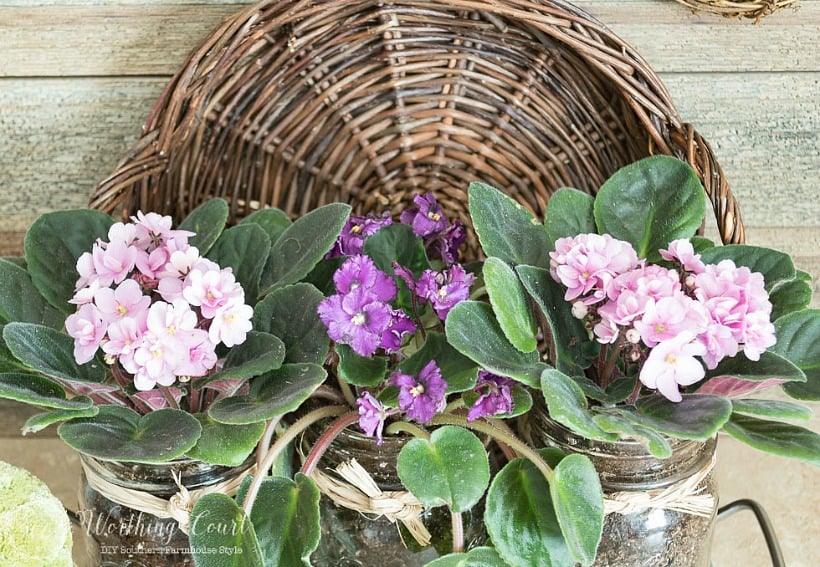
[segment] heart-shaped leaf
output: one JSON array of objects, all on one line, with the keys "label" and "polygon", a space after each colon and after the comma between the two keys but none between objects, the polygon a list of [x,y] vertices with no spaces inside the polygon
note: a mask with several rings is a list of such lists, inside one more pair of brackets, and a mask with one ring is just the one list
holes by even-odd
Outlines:
[{"label": "heart-shaped leaf", "polygon": [[681,402],[673,402],[658,394],[640,398],[636,404],[639,423],[673,437],[703,441],[708,440],[727,422],[732,412],[732,404],[730,400],[722,396],[706,394],[683,394]]},{"label": "heart-shaped leaf", "polygon": [[777,342],[770,350],[792,361],[806,375],[806,380],[803,384],[795,382],[784,385],[783,389],[790,397],[807,401],[820,401],[820,309],[806,309],[782,317],[775,322],[775,331],[777,338]]},{"label": "heart-shaped leaf", "polygon": [[550,417],[559,423],[579,434],[592,439],[615,440],[616,436],[601,429],[594,421],[592,412],[588,409],[588,403],[583,391],[573,379],[556,369],[548,368],[542,372],[540,384]]},{"label": "heart-shaped leaf", "polygon": [[96,405],[85,409],[62,409],[36,414],[28,418],[22,428],[22,434],[25,435],[38,432],[56,423],[67,421],[71,419],[92,417],[98,414],[99,409]]},{"label": "heart-shaped leaf", "polygon": [[559,524],[553,505],[550,488],[544,475],[528,460],[516,459],[507,464],[494,478],[488,491],[486,502],[485,524],[498,554],[510,565],[516,567],[569,567],[575,563]]},{"label": "heart-shaped leaf", "polygon": [[195,504],[191,513],[189,538],[195,563],[199,567],[265,567],[272,564],[265,563],[252,522],[231,497],[220,493],[210,493],[201,497]]},{"label": "heart-shaped leaf", "polygon": [[205,256],[222,233],[228,220],[229,212],[228,204],[224,199],[213,198],[204,202],[191,211],[185,219],[178,225],[178,229],[190,231],[195,233],[188,241],[190,245],[196,247],[201,255]]},{"label": "heart-shaped leaf", "polygon": [[465,553],[454,553],[443,556],[426,564],[426,567],[509,567],[509,565],[502,559],[494,548],[488,547],[476,547]]},{"label": "heart-shaped leaf", "polygon": [[567,545],[576,561],[585,566],[592,565],[603,530],[604,512],[603,492],[597,472],[589,458],[579,454],[570,454],[563,458],[554,469],[554,476],[550,484],[550,491],[556,515]]},{"label": "heart-shaped leaf", "polygon": [[475,387],[477,372],[477,365],[470,359],[460,353],[449,344],[442,333],[429,333],[422,348],[400,363],[398,368],[409,375],[417,375],[431,360],[435,360],[441,372],[442,378],[447,382],[447,393],[463,391]]},{"label": "heart-shaped leaf", "polygon": [[460,427],[444,426],[434,430],[429,439],[413,438],[401,449],[397,463],[397,471],[402,482],[425,507],[435,507],[445,505],[454,512],[467,512],[481,499],[489,484],[490,474],[488,458],[483,443],[471,432]]},{"label": "heart-shaped leaf", "polygon": [[545,267],[549,267],[549,257],[548,252],[551,246],[548,241],[546,228],[525,207],[497,189],[483,183],[473,182],[468,186],[468,199],[471,218],[485,255],[497,257],[511,265],[526,264]]},{"label": "heart-shaped leaf", "polygon": [[320,537],[319,508],[320,493],[314,482],[306,476],[298,472],[294,480],[280,477],[269,477],[264,480],[251,510],[251,517],[266,566],[295,567],[301,565],[310,566],[309,557],[318,545]]},{"label": "heart-shaped leaf", "polygon": [[770,291],[777,285],[795,278],[796,272],[793,262],[787,254],[772,249],[748,245],[732,244],[723,246],[717,246],[701,252],[701,260],[707,264],[716,264],[725,259],[730,259],[738,266],[744,266],[755,272],[763,273],[766,291]]},{"label": "heart-shaped leaf", "polygon": [[653,261],[660,261],[659,250],[666,247],[671,240],[692,237],[701,225],[705,212],[705,193],[696,172],[686,163],[670,156],[659,155],[646,158],[621,168],[606,181],[597,194],[594,205],[594,214],[599,234],[608,234],[617,239],[631,243],[640,257]]},{"label": "heart-shaped leaf", "polygon": [[240,380],[252,378],[280,367],[285,357],[285,346],[279,338],[269,333],[252,331],[247,334],[246,341],[231,348],[221,371],[212,374],[198,383],[199,387],[212,383],[227,380]]},{"label": "heart-shaped leaf", "polygon": [[235,226],[225,230],[215,243],[208,254],[208,258],[214,261],[222,268],[231,267],[236,280],[242,285],[245,292],[245,302],[251,305],[255,304],[259,290],[260,278],[271,248],[270,240],[262,228],[254,224],[244,224]]},{"label": "heart-shaped leaf", "polygon": [[262,228],[268,235],[271,243],[276,242],[283,232],[293,223],[285,212],[276,208],[266,208],[255,211],[241,220],[239,224],[246,224],[251,223],[256,224]]},{"label": "heart-shaped leaf", "polygon": [[0,322],[5,323],[16,321],[40,324],[57,329],[62,328],[65,320],[64,314],[49,304],[34,285],[27,271],[16,264],[4,259],[0,259]]},{"label": "heart-shaped leaf", "polygon": [[489,257],[483,264],[483,275],[490,303],[502,330],[510,343],[522,352],[529,352],[535,350],[537,346],[536,336],[537,330],[533,311],[526,292],[514,270],[506,263],[496,257]]},{"label": "heart-shaped leaf", "polygon": [[280,338],[285,346],[285,362],[322,364],[326,358],[330,343],[326,328],[318,317],[317,308],[323,297],[322,293],[312,285],[305,283],[299,283],[278,289],[268,295],[254,307],[253,328],[258,331],[268,332]]},{"label": "heart-shaped leaf", "polygon": [[141,416],[134,411],[121,406],[105,405],[99,407],[99,412],[95,417],[72,420],[61,424],[58,429],[58,435],[69,446],[80,452],[102,460],[112,460],[145,463],[165,462],[182,456],[195,445],[201,433],[201,427],[199,421],[189,413],[174,409],[161,409]]},{"label": "heart-shaped leaf", "polygon": [[266,268],[262,278],[261,288],[264,295],[279,287],[296,283],[309,273],[332,247],[341,231],[350,213],[351,206],[341,203],[332,203],[313,210],[302,216],[286,229],[272,247],[270,253],[271,261]]},{"label": "heart-shaped leaf", "polygon": [[541,372],[545,366],[539,359],[537,351],[524,353],[515,348],[507,339],[488,304],[469,300],[465,300],[455,305],[449,313],[445,323],[446,336],[449,343],[458,351],[493,373],[514,378],[532,387],[538,383]]},{"label": "heart-shaped leaf", "polygon": [[252,384],[250,394],[221,399],[210,406],[208,412],[210,418],[221,423],[237,425],[250,424],[271,419],[293,411],[301,405],[319,385],[323,383],[327,376],[323,366],[301,363],[299,364],[286,364],[279,368],[255,379]]},{"label": "heart-shaped leaf", "polygon": [[594,197],[587,193],[571,188],[559,188],[550,198],[548,202],[544,224],[551,244],[550,249],[555,248],[552,244],[560,238],[577,236],[577,235],[597,232],[593,211]]},{"label": "heart-shaped leaf", "polygon": [[74,340],[67,335],[49,327],[28,323],[8,323],[3,329],[3,338],[12,354],[26,366],[50,377],[75,382],[101,383],[105,377],[105,368],[94,360],[82,365],[77,364],[73,356]]},{"label": "heart-shaped leaf", "polygon": [[809,429],[782,422],[763,420],[735,413],[722,429],[737,439],[759,450],[781,456],[793,458],[805,461],[816,466],[820,466],[820,435]]},{"label": "heart-shaped leaf", "polygon": [[220,423],[211,419],[205,414],[195,414],[202,427],[202,432],[195,446],[186,453],[188,457],[217,465],[236,466],[242,464],[253,451],[265,430],[265,422],[260,422],[244,425],[229,425]]},{"label": "heart-shaped leaf", "polygon": [[17,372],[0,374],[0,397],[43,407],[67,410],[84,410],[90,408],[94,402],[87,396],[77,396],[70,399],[66,398],[64,388],[59,384],[41,376]]},{"label": "heart-shaped leaf", "polygon": [[76,282],[79,276],[76,267],[77,260],[84,252],[90,252],[97,239],[106,239],[110,227],[115,223],[112,218],[98,211],[87,209],[66,211],[57,211],[43,214],[31,225],[24,239],[24,246],[28,272],[34,285],[51,305],[65,314],[72,312],[75,307],[67,302],[74,295]]}]

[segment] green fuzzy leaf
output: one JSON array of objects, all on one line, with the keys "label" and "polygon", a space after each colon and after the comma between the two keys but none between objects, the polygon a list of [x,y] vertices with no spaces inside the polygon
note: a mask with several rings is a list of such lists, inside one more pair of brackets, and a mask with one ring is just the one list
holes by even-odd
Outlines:
[{"label": "green fuzzy leaf", "polygon": [[523,352],[534,351],[537,346],[536,335],[537,331],[535,318],[526,292],[514,270],[507,264],[498,258],[490,257],[485,262],[483,268],[484,279],[490,301],[497,319],[507,339],[519,350]]},{"label": "green fuzzy leaf", "polygon": [[105,368],[94,360],[82,365],[77,364],[73,356],[74,340],[67,335],[49,327],[27,323],[9,323],[3,329],[3,338],[12,354],[26,366],[50,377],[70,381],[100,383],[105,379]]},{"label": "green fuzzy leaf", "polygon": [[348,345],[336,344],[336,352],[339,357],[339,362],[337,369],[338,375],[350,385],[368,388],[374,388],[380,385],[385,378],[387,370],[387,359],[382,357],[363,357],[354,352]]},{"label": "green fuzzy leaf", "polygon": [[260,422],[244,425],[229,425],[220,423],[211,419],[205,414],[195,414],[202,427],[202,432],[195,446],[187,452],[188,457],[217,465],[232,466],[237,466],[243,463],[254,450],[257,443],[265,431],[265,422]]},{"label": "green fuzzy leaf", "polygon": [[76,269],[77,259],[85,252],[91,252],[92,246],[98,238],[107,239],[108,230],[115,223],[112,218],[98,211],[87,209],[66,211],[57,211],[41,215],[29,228],[24,241],[24,246],[28,272],[34,285],[45,299],[55,308],[65,314],[73,312],[74,306],[68,303],[75,293],[75,286],[79,275]]},{"label": "green fuzzy leaf", "polygon": [[485,255],[497,257],[511,265],[526,264],[545,267],[549,266],[549,251],[551,247],[544,226],[535,218],[533,214],[517,202],[497,189],[483,183],[473,182],[468,187],[468,199],[470,212],[474,227]]},{"label": "green fuzzy leaf", "polygon": [[178,225],[178,229],[190,231],[196,234],[188,240],[190,245],[196,247],[202,256],[206,255],[222,233],[228,220],[229,210],[227,202],[220,198],[213,198],[204,202],[191,211],[185,219]]},{"label": "green fuzzy leaf", "polygon": [[775,333],[777,337],[777,342],[770,350],[792,361],[806,375],[806,381],[802,383],[793,382],[784,385],[783,390],[793,398],[808,401],[820,401],[820,309],[806,309],[782,317],[775,321]]},{"label": "green fuzzy leaf", "polygon": [[570,454],[563,458],[554,470],[554,477],[550,484],[550,491],[556,515],[567,545],[576,561],[585,566],[592,565],[603,530],[604,514],[604,506],[603,493],[599,478],[594,466],[588,457],[578,454]]},{"label": "green fuzzy leaf", "polygon": [[409,375],[417,375],[431,360],[435,360],[441,372],[442,377],[447,383],[447,393],[459,392],[473,388],[476,382],[477,368],[475,362],[460,353],[449,344],[444,334],[440,333],[428,333],[424,346],[399,364],[398,368]]},{"label": "green fuzzy leaf", "polygon": [[41,376],[17,372],[9,373],[0,373],[0,397],[43,407],[67,410],[84,410],[90,408],[94,402],[87,396],[77,396],[67,400],[64,388],[56,382]]},{"label": "green fuzzy leaf", "polygon": [[571,188],[559,188],[550,198],[547,204],[546,216],[544,224],[549,238],[549,242],[554,245],[549,248],[553,249],[556,240],[566,237],[573,237],[578,235],[597,232],[593,211],[594,203],[594,197],[587,193]]},{"label": "green fuzzy leaf", "polygon": [[707,264],[716,264],[721,261],[727,259],[733,260],[736,265],[748,267],[752,272],[760,272],[764,277],[766,291],[771,291],[775,286],[794,279],[796,275],[795,267],[790,257],[786,254],[772,249],[748,245],[732,244],[733,245],[717,246],[701,252],[701,260]]},{"label": "green fuzzy leaf", "polygon": [[426,269],[430,268],[422,240],[414,234],[412,227],[404,224],[393,224],[383,227],[366,239],[363,249],[363,253],[371,257],[378,268],[389,275],[395,274],[392,265],[394,261],[408,269],[417,277]]},{"label": "green fuzzy leaf", "polygon": [[676,438],[704,441],[715,435],[731,416],[732,404],[730,400],[722,396],[703,394],[683,394],[681,402],[673,402],[658,394],[641,398],[637,401],[637,410],[638,424]]},{"label": "green fuzzy leaf", "polygon": [[761,399],[732,399],[733,414],[741,414],[787,420],[800,420],[807,421],[812,417],[813,413],[809,407],[803,405],[785,401]]},{"label": "green fuzzy leaf", "polygon": [[540,386],[551,418],[579,434],[592,439],[615,440],[617,437],[604,431],[596,424],[588,407],[588,403],[583,391],[573,379],[556,369],[548,368],[542,372]]},{"label": "green fuzzy leaf", "polygon": [[223,368],[218,372],[208,375],[206,379],[198,381],[197,385],[201,387],[212,382],[231,379],[235,380],[249,379],[281,367],[285,357],[285,346],[279,338],[269,333],[252,331],[247,334],[246,340],[242,343],[231,348],[225,360]]},{"label": "green fuzzy leaf", "polygon": [[0,259],[0,322],[6,323],[14,321],[41,324],[56,329],[62,328],[65,320],[64,314],[49,304],[34,285],[31,278],[26,270],[7,260]]},{"label": "green fuzzy leaf", "polygon": [[270,251],[271,262],[266,268],[263,274],[261,287],[263,296],[278,288],[298,282],[312,270],[332,247],[341,231],[350,213],[351,206],[341,203],[332,203],[309,212],[298,219],[283,232]]},{"label": "green fuzzy leaf", "polygon": [[759,382],[774,379],[789,382],[806,382],[806,376],[803,371],[785,357],[772,352],[762,352],[759,361],[751,361],[743,354],[739,354],[733,357],[723,359],[715,369],[707,371],[707,378],[728,376],[744,380]]},{"label": "green fuzzy leaf", "polygon": [[[252,522],[231,497],[220,493],[211,493],[203,496],[195,503],[192,511],[189,538],[196,567],[265,567],[271,564],[265,562]],[[222,549],[223,553],[214,552]]]},{"label": "green fuzzy leaf", "polygon": [[798,270],[795,278],[775,286],[769,295],[769,299],[772,304],[771,320],[775,321],[784,315],[804,309],[810,306],[813,293],[811,275]]},{"label": "green fuzzy leaf", "polygon": [[[597,413],[593,418],[596,424],[606,431],[615,434],[622,438],[633,438],[645,445],[653,456],[660,459],[664,459],[672,456],[672,448],[665,436],[651,429],[637,424],[638,419],[634,414],[634,408],[628,407],[618,408],[618,413]],[[623,416],[631,413],[630,420]]]},{"label": "green fuzzy leaf", "polygon": [[294,480],[280,477],[269,477],[263,481],[256,499],[253,504],[250,515],[261,548],[264,566],[294,567],[302,565],[310,566],[309,557],[318,545],[320,537],[319,508],[320,493],[314,482],[306,476],[298,472]]},{"label": "green fuzzy leaf", "polygon": [[236,280],[242,285],[245,292],[245,302],[251,305],[255,304],[258,295],[261,275],[271,248],[270,240],[264,230],[256,224],[246,224],[232,227],[224,231],[208,253],[208,258],[215,262],[222,268],[231,267]]},{"label": "green fuzzy leaf", "polygon": [[588,332],[581,321],[572,315],[570,303],[564,300],[564,291],[559,284],[552,279],[548,269],[529,266],[518,266],[516,270],[525,288],[539,306],[549,327],[549,332],[553,341],[556,359],[552,364],[567,375],[583,375],[583,369],[589,365],[589,359],[597,354],[594,349],[599,348],[588,340]]},{"label": "green fuzzy leaf", "polygon": [[96,405],[85,409],[60,409],[33,415],[29,417],[22,428],[22,434],[25,435],[38,432],[56,423],[67,421],[71,419],[91,417],[97,415],[99,409]]},{"label": "green fuzzy leaf", "polygon": [[185,455],[196,443],[201,433],[200,423],[195,417],[184,411],[169,408],[156,410],[143,416],[125,407],[107,405],[99,407],[99,413],[93,417],[72,420],[61,424],[58,429],[58,434],[63,441],[75,450],[99,459],[149,463],[165,462]]},{"label": "green fuzzy leaf", "polygon": [[510,565],[516,567],[572,567],[575,563],[559,524],[553,505],[550,488],[544,475],[529,460],[517,459],[507,464],[493,479],[486,498],[485,523],[493,543],[500,556]]},{"label": "green fuzzy leaf", "polygon": [[275,290],[254,306],[253,326],[255,330],[270,333],[280,338],[285,347],[285,363],[307,363],[322,364],[326,359],[330,344],[326,328],[318,316],[317,309],[323,297],[322,293],[313,286],[306,283],[298,283]]},{"label": "green fuzzy leaf", "polygon": [[237,425],[251,424],[281,416],[297,409],[326,378],[326,372],[322,366],[302,363],[298,364],[286,364],[279,368],[253,380],[250,394],[220,399],[209,407],[208,414],[210,418],[221,423]]},{"label": "green fuzzy leaf", "polygon": [[445,505],[454,512],[466,512],[476,505],[488,487],[490,476],[488,457],[483,444],[473,433],[460,427],[444,426],[434,430],[429,439],[413,438],[401,449],[397,463],[397,471],[402,482],[425,507],[435,507]]},{"label": "green fuzzy leaf", "polygon": [[783,422],[763,420],[735,413],[724,426],[724,430],[737,439],[759,450],[780,456],[798,459],[820,467],[820,436],[815,432],[805,428]]},{"label": "green fuzzy leaf", "polygon": [[255,224],[262,228],[268,235],[271,243],[276,242],[284,231],[291,226],[292,221],[284,211],[276,208],[266,208],[255,211],[241,220],[239,224]]},{"label": "green fuzzy leaf", "polygon": [[489,304],[468,300],[457,303],[449,313],[445,323],[446,336],[449,343],[458,351],[493,373],[514,378],[532,387],[537,384],[542,370],[547,366],[539,360],[537,351],[522,353],[507,340]]},{"label": "green fuzzy leaf", "polygon": [[620,169],[608,179],[600,189],[595,200],[594,209],[595,220],[600,234],[608,233],[614,238],[631,243],[640,257],[653,261],[660,261],[659,249],[665,248],[671,240],[693,237],[704,219],[706,201],[704,191],[696,172],[686,163],[670,156],[660,155],[643,159]]},{"label": "green fuzzy leaf", "polygon": [[472,549],[466,553],[454,553],[443,556],[426,564],[426,567],[509,567],[507,563],[500,557],[495,549],[490,547],[478,547]]}]

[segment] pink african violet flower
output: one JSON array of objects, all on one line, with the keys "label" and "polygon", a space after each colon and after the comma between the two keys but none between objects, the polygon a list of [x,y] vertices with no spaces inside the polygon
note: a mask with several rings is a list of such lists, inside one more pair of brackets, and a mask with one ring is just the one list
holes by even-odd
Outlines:
[{"label": "pink african violet flower", "polygon": [[130,218],[135,223],[136,242],[139,247],[145,251],[150,252],[159,247],[169,245],[177,247],[187,244],[188,238],[194,234],[188,231],[172,229],[172,218],[169,216],[163,216],[153,212],[145,213],[138,211],[136,216]]},{"label": "pink african violet flower", "polygon": [[107,323],[110,323],[128,317],[134,318],[140,313],[148,310],[151,303],[151,297],[142,294],[142,290],[137,282],[131,279],[127,279],[121,283],[114,289],[108,287],[99,289],[94,297],[94,302]]},{"label": "pink african violet flower", "polygon": [[679,239],[669,243],[668,248],[660,250],[660,254],[664,260],[678,262],[683,267],[685,271],[697,274],[704,271],[705,266],[701,259],[701,255],[695,253],[692,243],[687,239]]},{"label": "pink african violet flower", "polygon": [[653,264],[645,265],[641,264],[633,269],[623,273],[614,278],[607,290],[607,297],[612,300],[617,300],[621,293],[628,291],[647,298],[659,299],[669,297],[682,290],[679,274],[674,270]]},{"label": "pink african violet flower", "polygon": [[137,366],[134,362],[134,354],[141,344],[142,336],[146,329],[147,310],[136,317],[129,317],[110,323],[107,329],[107,339],[102,346],[103,352],[112,357],[116,357],[126,371],[133,374],[137,371]]},{"label": "pink african violet flower", "polygon": [[74,339],[74,358],[80,365],[88,362],[93,358],[105,334],[105,325],[99,310],[92,304],[82,304],[76,312],[68,316],[65,323],[67,332]]},{"label": "pink african violet flower", "polygon": [[663,341],[669,340],[683,333],[690,333],[693,337],[705,331],[709,321],[708,316],[702,305],[682,293],[678,293],[673,296],[662,298],[657,301],[651,300],[647,302],[643,316],[639,319],[634,321],[634,328],[640,333],[642,341],[648,346],[653,347]]},{"label": "pink african violet flower", "polygon": [[138,251],[136,247],[127,245],[122,242],[117,241],[108,244],[104,247],[100,245],[94,245],[92,252],[92,257],[94,273],[102,286],[106,286],[123,281],[135,267]]},{"label": "pink african violet flower", "polygon": [[114,242],[119,241],[129,246],[136,243],[137,239],[137,227],[132,223],[115,222],[109,229],[108,234],[108,242]]},{"label": "pink african violet flower", "polygon": [[216,312],[209,327],[208,334],[211,341],[215,344],[222,342],[225,346],[230,347],[243,343],[247,335],[252,329],[252,323],[253,309],[244,303],[244,296],[235,298]]},{"label": "pink african violet flower", "polygon": [[707,326],[706,330],[698,335],[697,340],[704,346],[705,351],[702,357],[707,368],[711,370],[717,367],[718,363],[725,357],[732,357],[736,355],[739,347],[738,342],[733,336],[731,329],[715,322],[710,322]]},{"label": "pink african violet flower", "polygon": [[200,308],[202,316],[208,319],[212,318],[221,310],[231,305],[236,301],[244,302],[244,292],[237,283],[230,267],[216,271],[212,270],[203,272],[198,269],[193,269],[186,277],[182,292],[184,299],[192,305]]},{"label": "pink african violet flower", "polygon": [[692,385],[705,377],[705,370],[700,361],[695,358],[705,352],[703,345],[694,341],[694,334],[687,332],[683,332],[670,339],[659,343],[650,352],[639,374],[640,381],[649,388],[656,389],[664,396],[671,401],[678,402],[683,399],[677,386]]}]

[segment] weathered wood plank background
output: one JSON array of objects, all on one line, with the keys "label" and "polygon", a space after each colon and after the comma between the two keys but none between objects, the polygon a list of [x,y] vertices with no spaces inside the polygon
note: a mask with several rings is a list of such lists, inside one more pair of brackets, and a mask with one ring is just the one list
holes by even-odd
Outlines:
[{"label": "weathered wood plank background", "polygon": [[[84,206],[93,187],[113,169],[122,152],[138,137],[142,123],[166,82],[187,54],[220,21],[249,1],[245,0],[0,0],[0,255],[20,253],[25,230],[42,211]],[[820,0],[801,0],[798,11],[784,11],[753,25],[747,20],[730,20],[707,14],[694,14],[671,0],[574,0],[635,46],[662,77],[685,120],[694,124],[711,143],[741,204],[750,243],[773,246],[793,254],[799,267],[813,274],[820,297],[820,65]],[[723,439],[718,470],[726,498],[751,497],[760,499],[772,515],[787,553],[787,563],[794,567],[820,566],[820,551],[813,542],[820,530],[815,468],[758,454]],[[74,495],[76,458],[47,433],[38,440],[0,441],[0,460],[16,460],[42,472],[58,493]],[[719,526],[715,566],[742,565],[752,567],[770,565],[752,519],[742,518]],[[0,435],[21,426],[22,414],[7,402],[0,404]],[[59,463],[67,458],[68,476]]]}]

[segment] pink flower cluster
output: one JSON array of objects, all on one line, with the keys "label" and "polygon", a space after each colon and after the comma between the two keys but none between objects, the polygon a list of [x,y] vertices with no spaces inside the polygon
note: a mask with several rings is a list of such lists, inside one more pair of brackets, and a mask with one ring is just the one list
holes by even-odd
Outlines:
[{"label": "pink flower cluster", "polygon": [[573,315],[588,322],[598,342],[618,345],[636,362],[644,361],[639,376],[641,382],[674,402],[682,399],[678,387],[694,384],[705,377],[705,367],[713,370],[723,358],[736,356],[741,349],[749,360],[759,360],[761,353],[775,343],[774,327],[770,321],[771,307],[761,274],[727,260],[714,264],[704,264],[690,242],[684,239],[671,242],[667,250],[660,250],[662,257],[674,265],[674,269],[640,260],[630,244],[605,235],[583,234],[577,236],[559,239],[551,256],[551,275],[566,288],[565,299],[573,302]]},{"label": "pink flower cluster", "polygon": [[200,256],[198,249],[188,244],[190,232],[172,229],[171,217],[139,212],[130,223],[116,223],[109,230],[107,242],[99,240],[76,261],[79,277],[72,303],[78,305],[77,311],[66,319],[67,333],[74,338],[74,358],[81,364],[91,361],[100,347],[109,363],[117,363],[133,377],[134,385],[140,391],[152,390],[156,385],[171,386],[176,380],[206,375],[217,363],[216,346],[221,343],[228,347],[244,342],[247,332],[251,330],[252,308],[245,304],[244,291],[229,268],[222,269],[212,261]]}]

